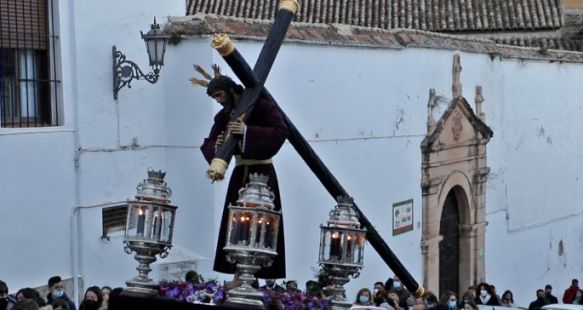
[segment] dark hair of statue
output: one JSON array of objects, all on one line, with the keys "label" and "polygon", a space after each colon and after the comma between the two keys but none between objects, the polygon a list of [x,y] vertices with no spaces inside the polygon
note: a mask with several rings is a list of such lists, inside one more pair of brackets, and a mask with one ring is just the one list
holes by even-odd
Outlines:
[{"label": "dark hair of statue", "polygon": [[218,91],[223,90],[227,91],[231,89],[238,94],[242,94],[244,90],[242,86],[236,83],[230,78],[227,76],[222,75],[212,79],[208,82],[207,91],[207,95],[211,96]]}]

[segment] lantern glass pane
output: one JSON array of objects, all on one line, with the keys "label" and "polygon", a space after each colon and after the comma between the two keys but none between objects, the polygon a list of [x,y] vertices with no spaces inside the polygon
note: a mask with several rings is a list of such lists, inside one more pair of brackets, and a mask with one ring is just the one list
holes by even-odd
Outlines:
[{"label": "lantern glass pane", "polygon": [[359,233],[357,246],[355,256],[355,263],[360,264],[364,263],[363,262],[363,260],[365,241],[365,237],[364,233]]},{"label": "lantern glass pane", "polygon": [[162,226],[162,214],[160,210],[157,209],[159,208],[154,208],[152,215],[152,223],[150,231],[149,238],[150,240],[159,241],[160,241],[161,230]]},{"label": "lantern glass pane", "polygon": [[156,47],[155,40],[153,39],[146,39],[145,41],[148,55],[150,67],[151,66],[155,64],[155,55]]},{"label": "lantern glass pane", "polygon": [[330,231],[323,228],[322,229],[322,234],[323,234],[321,242],[322,243],[321,247],[322,251],[321,256],[322,261],[329,261],[330,259],[330,238],[331,233]]},{"label": "lantern glass pane", "polygon": [[267,220],[265,216],[265,215],[261,213],[257,215],[257,220],[255,224],[254,231],[254,247],[259,248],[264,248],[264,244],[266,231],[266,224]]},{"label": "lantern glass pane", "polygon": [[230,239],[228,240],[230,244],[234,245],[243,246],[249,246],[249,242],[251,237],[250,224],[251,218],[251,214],[242,212],[235,212],[232,217],[231,230]]},{"label": "lantern glass pane", "polygon": [[127,237],[134,238],[143,239],[146,233],[147,226],[148,222],[148,218],[149,210],[147,206],[142,205],[138,204],[130,205],[130,212],[128,225],[127,230]]},{"label": "lantern glass pane", "polygon": [[330,239],[330,243],[329,258],[330,261],[339,262],[342,260],[342,256],[343,242],[342,243],[343,236],[343,232],[339,231],[331,231]]},{"label": "lantern glass pane", "polygon": [[278,227],[278,219],[277,219],[273,216],[267,216],[266,218],[265,229],[266,230],[264,243],[264,247],[272,250],[276,250],[277,245]]},{"label": "lantern glass pane", "polygon": [[128,215],[126,225],[125,237],[133,237],[136,235],[137,219],[137,210],[138,210],[136,205],[129,205],[128,208]]},{"label": "lantern glass pane", "polygon": [[171,233],[172,216],[172,212],[170,211],[166,211],[162,213],[162,221],[160,237],[160,241],[163,242],[171,242],[171,238],[170,231]]},{"label": "lantern glass pane", "polygon": [[165,49],[166,45],[166,40],[164,39],[156,39],[155,41],[156,47],[155,60],[157,65],[163,65]]},{"label": "lantern glass pane", "polygon": [[347,263],[353,263],[358,259],[355,259],[355,254],[358,242],[358,241],[353,232],[347,232],[345,236],[346,236],[345,258],[344,262]]}]

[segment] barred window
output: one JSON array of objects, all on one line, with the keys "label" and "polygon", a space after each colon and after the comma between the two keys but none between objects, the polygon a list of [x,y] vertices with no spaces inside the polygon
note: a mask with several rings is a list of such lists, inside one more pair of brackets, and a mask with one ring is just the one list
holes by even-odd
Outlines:
[{"label": "barred window", "polygon": [[55,34],[53,7],[53,0],[0,0],[0,127],[39,127],[60,125],[61,121],[59,113],[58,87],[57,72],[55,65],[56,42],[58,38]]}]

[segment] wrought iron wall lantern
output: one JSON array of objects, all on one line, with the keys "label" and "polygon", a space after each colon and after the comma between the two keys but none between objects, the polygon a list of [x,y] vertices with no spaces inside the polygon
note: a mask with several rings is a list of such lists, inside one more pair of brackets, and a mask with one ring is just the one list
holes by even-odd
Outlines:
[{"label": "wrought iron wall lantern", "polygon": [[132,61],[126,59],[126,57],[122,52],[117,50],[115,44],[112,48],[113,62],[113,93],[114,99],[118,100],[118,93],[120,89],[127,85],[128,88],[132,88],[130,82],[134,79],[144,79],[152,84],[156,83],[159,77],[160,68],[164,65],[164,57],[166,45],[170,36],[166,34],[160,29],[160,25],[156,23],[155,17],[154,21],[149,32],[145,34],[140,31],[142,39],[145,41],[149,60],[149,64],[153,71],[146,74],[139,68],[137,64]]}]

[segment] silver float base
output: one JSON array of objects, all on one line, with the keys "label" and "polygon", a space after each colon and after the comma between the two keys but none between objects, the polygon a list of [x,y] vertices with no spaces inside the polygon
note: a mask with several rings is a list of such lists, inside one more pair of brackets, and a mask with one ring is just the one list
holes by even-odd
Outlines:
[{"label": "silver float base", "polygon": [[127,288],[124,288],[121,294],[127,296],[145,297],[150,298],[155,298],[159,297],[158,289],[158,284],[152,280],[148,281],[144,281],[140,279],[135,278],[130,280],[126,281]]},{"label": "silver float base", "polygon": [[341,310],[350,309],[352,306],[352,304],[344,301],[333,301],[331,302],[332,308],[332,310]]},{"label": "silver float base", "polygon": [[263,294],[251,287],[235,287],[227,292],[227,296],[228,296],[226,304],[234,306],[235,305],[243,305],[249,307],[253,307],[259,309],[265,309],[263,302]]}]

